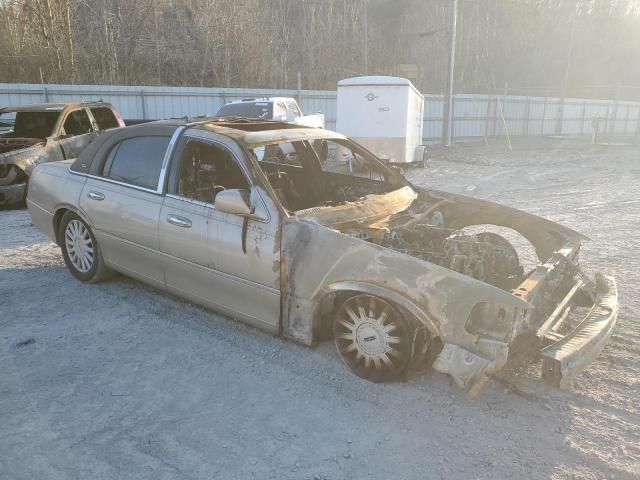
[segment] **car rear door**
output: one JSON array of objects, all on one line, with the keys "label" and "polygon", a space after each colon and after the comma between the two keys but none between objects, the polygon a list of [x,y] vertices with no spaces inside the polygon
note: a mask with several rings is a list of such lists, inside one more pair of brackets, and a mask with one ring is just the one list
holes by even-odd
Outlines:
[{"label": "car rear door", "polygon": [[147,128],[124,132],[99,151],[96,165],[92,164],[93,174],[89,176],[81,194],[79,204],[91,221],[106,263],[118,270],[158,286],[164,287],[164,270],[159,256],[158,221],[162,205],[161,184],[166,165],[171,136]]}]

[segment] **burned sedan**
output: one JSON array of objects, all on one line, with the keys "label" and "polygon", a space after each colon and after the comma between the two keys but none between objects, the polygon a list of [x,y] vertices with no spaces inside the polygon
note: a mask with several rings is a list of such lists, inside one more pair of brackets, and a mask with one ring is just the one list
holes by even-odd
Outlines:
[{"label": "burned sedan", "polygon": [[40,163],[75,158],[101,130],[125,126],[119,114],[110,104],[102,102],[90,103],[46,103],[0,108],[0,206],[17,204],[25,200],[28,179],[34,167]]},{"label": "burned sedan", "polygon": [[[577,266],[582,234],[544,219],[490,202],[413,186],[398,172],[389,168],[364,148],[334,132],[269,121],[226,118],[197,121],[163,121],[107,132],[90,145],[76,160],[39,165],[31,178],[27,202],[33,223],[60,246],[69,271],[80,281],[97,282],[115,270],[229,315],[257,327],[309,345],[332,335],[341,358],[358,376],[375,381],[393,380],[412,367],[430,362],[436,370],[449,374],[467,393],[476,394],[491,375],[504,366],[511,351],[524,344],[536,348],[543,359],[543,378],[559,386],[586,367],[602,350],[616,324],[617,294],[614,279],[598,274],[593,282]],[[527,240],[538,257],[532,265],[524,265],[513,242],[493,230],[496,225]],[[327,142],[331,158],[322,163],[312,145],[319,140]]]}]

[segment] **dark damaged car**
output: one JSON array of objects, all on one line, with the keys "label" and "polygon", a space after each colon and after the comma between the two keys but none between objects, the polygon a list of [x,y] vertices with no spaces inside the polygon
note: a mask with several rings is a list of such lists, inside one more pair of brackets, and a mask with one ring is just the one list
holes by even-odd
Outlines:
[{"label": "dark damaged car", "polygon": [[[585,368],[600,353],[615,327],[618,306],[615,280],[599,273],[592,282],[577,265],[583,235],[559,224],[495,203],[415,186],[359,145],[334,132],[269,121],[226,118],[213,120],[156,122],[107,133],[91,144],[76,160],[42,165],[34,171],[27,200],[33,223],[60,246],[68,268],[77,279],[94,283],[114,269],[270,332],[310,345],[332,336],[343,360],[358,376],[375,381],[393,380],[415,366],[431,363],[436,370],[449,374],[468,393],[476,394],[490,376],[505,365],[510,354],[524,346],[535,349],[543,359],[543,378],[559,386]],[[322,163],[313,146],[320,140],[328,145],[329,158]],[[531,247],[533,260],[525,263],[520,240]]]},{"label": "dark damaged car", "polygon": [[110,104],[103,102],[90,103],[46,103],[0,108],[0,207],[22,203],[26,195],[28,179],[35,166],[41,163],[74,158],[92,141],[99,131],[124,126],[124,122],[117,111]]}]

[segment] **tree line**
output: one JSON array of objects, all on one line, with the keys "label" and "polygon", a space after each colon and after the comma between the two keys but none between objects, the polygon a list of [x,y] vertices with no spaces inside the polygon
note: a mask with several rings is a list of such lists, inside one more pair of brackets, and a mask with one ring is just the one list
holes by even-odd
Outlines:
[{"label": "tree line", "polygon": [[[407,75],[425,93],[442,93],[446,87],[452,0],[0,0],[0,82],[156,85],[274,88],[296,88],[299,71],[304,89],[334,89],[339,79],[366,74]],[[506,85],[510,93],[558,96],[567,76],[569,96],[612,97],[614,86],[623,97],[640,97],[640,78],[640,0],[459,0],[455,87],[458,92],[480,92],[503,91]]]}]

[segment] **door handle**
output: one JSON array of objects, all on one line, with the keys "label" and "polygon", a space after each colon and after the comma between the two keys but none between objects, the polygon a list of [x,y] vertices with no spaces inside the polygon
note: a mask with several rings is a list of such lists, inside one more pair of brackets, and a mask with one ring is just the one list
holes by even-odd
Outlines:
[{"label": "door handle", "polygon": [[167,217],[167,221],[173,225],[185,228],[189,228],[192,226],[192,222],[189,219],[175,215],[170,215]]},{"label": "door handle", "polygon": [[104,200],[105,197],[103,193],[95,191],[89,191],[87,195],[88,197],[89,198],[93,200],[100,201]]}]

